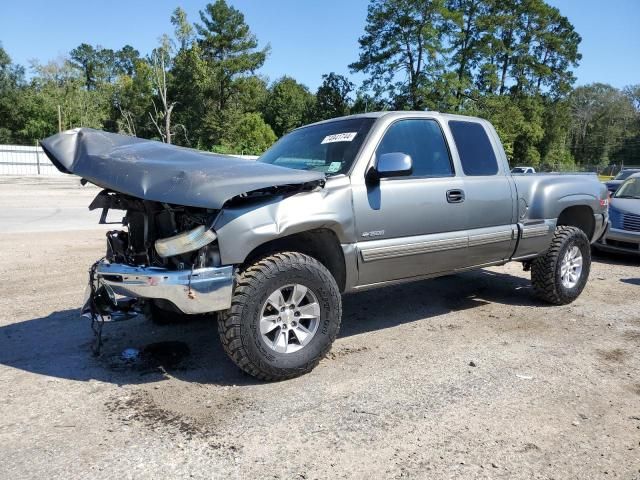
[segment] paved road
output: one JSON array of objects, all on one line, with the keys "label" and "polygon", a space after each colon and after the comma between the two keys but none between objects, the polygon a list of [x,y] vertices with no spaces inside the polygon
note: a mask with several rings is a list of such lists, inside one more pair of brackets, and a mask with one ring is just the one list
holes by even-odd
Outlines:
[{"label": "paved road", "polygon": [[62,207],[24,208],[15,207],[11,208],[0,208],[0,225],[4,233],[21,233],[36,232],[82,230],[95,230],[100,216],[99,212],[89,212],[86,207]]},{"label": "paved road", "polygon": [[98,225],[100,211],[88,211],[88,205],[100,189],[90,185],[84,186],[80,185],[78,179],[74,177],[30,177],[0,176],[0,232],[5,233],[19,233],[106,229],[110,227]]}]

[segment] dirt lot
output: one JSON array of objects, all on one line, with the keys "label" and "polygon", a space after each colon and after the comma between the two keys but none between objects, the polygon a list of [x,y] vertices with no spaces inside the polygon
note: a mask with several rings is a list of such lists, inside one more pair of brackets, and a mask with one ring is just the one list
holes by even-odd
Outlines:
[{"label": "dirt lot", "polygon": [[[550,308],[532,299],[528,277],[517,264],[344,297],[343,330],[329,357],[310,375],[274,384],[259,383],[240,373],[222,352],[212,320],[158,328],[142,318],[106,326],[104,353],[95,359],[90,352],[92,336],[88,322],[78,317],[88,265],[103,252],[103,233],[97,230],[21,233],[19,225],[9,233],[0,225],[0,411],[0,479],[45,478],[272,478],[277,479],[372,478],[607,478],[640,479],[640,262],[612,257],[597,257],[586,292],[571,306]],[[160,341],[175,341],[174,357],[155,353],[132,365],[121,361],[119,354],[127,347],[140,348]],[[62,196],[61,218],[92,195]],[[22,206],[7,203],[11,185],[0,184],[0,210]],[[18,188],[36,196],[40,185]]]}]

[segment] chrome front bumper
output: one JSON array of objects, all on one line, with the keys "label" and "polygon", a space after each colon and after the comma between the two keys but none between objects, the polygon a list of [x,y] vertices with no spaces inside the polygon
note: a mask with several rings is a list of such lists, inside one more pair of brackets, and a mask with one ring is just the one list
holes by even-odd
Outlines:
[{"label": "chrome front bumper", "polygon": [[177,271],[154,267],[135,267],[123,264],[113,264],[103,261],[98,266],[96,270],[96,277],[98,281],[109,287],[117,294],[135,298],[156,299],[164,299],[174,304],[178,309],[187,314],[196,314],[224,310],[230,307],[233,287],[233,266],[211,267],[192,270],[183,270]]}]

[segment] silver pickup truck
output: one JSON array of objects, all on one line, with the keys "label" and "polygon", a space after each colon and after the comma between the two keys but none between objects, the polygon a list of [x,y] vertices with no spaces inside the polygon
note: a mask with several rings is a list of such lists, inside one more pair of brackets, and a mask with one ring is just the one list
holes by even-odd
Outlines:
[{"label": "silver pickup truck", "polygon": [[431,112],[377,112],[335,119],[303,127],[286,135],[256,161],[223,156],[87,129],[76,129],[43,140],[42,147],[58,169],[104,188],[89,207],[102,210],[101,222],[106,222],[109,210],[124,210],[123,228],[108,232],[106,256],[91,268],[88,310],[93,319],[104,320],[124,309],[142,312],[159,322],[182,316],[215,312],[221,341],[230,358],[245,372],[264,380],[287,379],[310,371],[330,349],[341,324],[341,294],[517,261],[530,271],[535,293],[544,301],[560,305],[576,300],[585,286],[590,270],[590,244],[602,236],[608,222],[608,189],[592,175],[511,175],[498,135],[490,123],[482,119]]}]

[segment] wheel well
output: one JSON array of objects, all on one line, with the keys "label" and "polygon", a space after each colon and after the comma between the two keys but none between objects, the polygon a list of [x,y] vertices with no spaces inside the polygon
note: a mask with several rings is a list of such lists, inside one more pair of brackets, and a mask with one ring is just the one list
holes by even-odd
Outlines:
[{"label": "wheel well", "polygon": [[346,271],[344,255],[339,241],[335,233],[328,229],[316,229],[299,233],[276,239],[268,242],[257,247],[249,254],[245,260],[244,265],[248,265],[255,262],[259,258],[273,253],[287,251],[293,251],[305,254],[314,258],[324,265],[333,276],[341,292],[344,291],[346,280]]},{"label": "wheel well", "polygon": [[592,209],[590,207],[582,205],[584,206],[575,206],[569,207],[562,211],[557,221],[557,226],[573,226],[581,229],[590,241],[592,239],[595,229],[595,221]]}]

